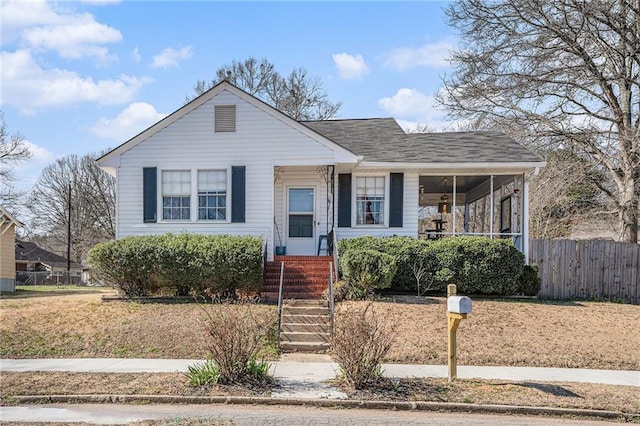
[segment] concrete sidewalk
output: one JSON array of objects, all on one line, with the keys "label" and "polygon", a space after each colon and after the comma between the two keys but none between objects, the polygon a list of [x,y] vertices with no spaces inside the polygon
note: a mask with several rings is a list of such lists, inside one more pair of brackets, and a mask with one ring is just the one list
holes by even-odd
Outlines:
[{"label": "concrete sidewalk", "polygon": [[[173,359],[142,359],[93,358],[89,359],[0,359],[0,371],[5,372],[52,371],[110,373],[139,373],[186,372],[188,366],[203,360]],[[548,381],[589,383],[634,386],[640,387],[640,371],[602,370],[528,367],[458,366],[458,377],[462,379],[491,379],[517,381]],[[327,356],[294,354],[283,356],[280,361],[271,362],[271,371],[275,378],[284,381],[321,382],[332,379],[339,373],[339,367]],[[383,364],[384,375],[388,377],[405,378],[447,377],[447,366],[432,365]]]}]

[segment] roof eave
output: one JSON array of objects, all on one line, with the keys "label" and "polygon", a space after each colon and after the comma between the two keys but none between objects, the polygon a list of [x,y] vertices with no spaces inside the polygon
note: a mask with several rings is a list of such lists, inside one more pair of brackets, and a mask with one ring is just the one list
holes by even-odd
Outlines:
[{"label": "roof eave", "polygon": [[397,162],[380,162],[362,161],[357,168],[364,169],[378,169],[382,168],[393,169],[422,170],[451,170],[472,169],[476,170],[481,169],[488,171],[503,172],[515,171],[526,172],[541,168],[545,166],[547,162],[455,162],[433,163],[419,163]]}]

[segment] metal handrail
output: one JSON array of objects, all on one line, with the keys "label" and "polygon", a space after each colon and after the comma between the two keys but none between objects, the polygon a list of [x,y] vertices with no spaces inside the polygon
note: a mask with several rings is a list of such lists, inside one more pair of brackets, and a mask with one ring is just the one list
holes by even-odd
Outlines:
[{"label": "metal handrail", "polygon": [[333,268],[333,264],[334,263],[330,262],[329,267],[329,286],[328,297],[330,317],[330,334],[332,338],[334,334],[334,288],[333,284],[334,280]]},{"label": "metal handrail", "polygon": [[282,320],[283,302],[283,288],[284,266],[285,266],[284,262],[281,262],[280,278],[279,285],[278,308],[278,316],[277,339],[277,348],[279,354],[280,352],[280,342],[281,324]]},{"label": "metal handrail", "polygon": [[263,238],[263,243],[262,248],[263,254],[262,252],[263,258],[263,283],[266,282],[267,261],[268,257],[268,236],[265,235]]},{"label": "metal handrail", "polygon": [[332,229],[331,233],[332,235],[332,253],[334,262],[333,265],[335,273],[335,281],[339,280],[339,261],[338,246],[336,234],[335,229]]}]

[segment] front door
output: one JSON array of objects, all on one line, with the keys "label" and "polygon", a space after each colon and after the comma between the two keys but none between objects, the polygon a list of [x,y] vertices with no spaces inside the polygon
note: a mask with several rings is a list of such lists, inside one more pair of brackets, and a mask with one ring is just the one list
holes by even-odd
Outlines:
[{"label": "front door", "polygon": [[288,187],[288,194],[287,223],[287,254],[294,255],[315,255],[315,191],[313,187]]}]

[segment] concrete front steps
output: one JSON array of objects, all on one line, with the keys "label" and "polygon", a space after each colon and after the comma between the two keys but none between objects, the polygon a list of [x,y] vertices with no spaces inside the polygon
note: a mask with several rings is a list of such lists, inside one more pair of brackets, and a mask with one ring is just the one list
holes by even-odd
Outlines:
[{"label": "concrete front steps", "polygon": [[281,263],[285,263],[283,289],[283,298],[288,299],[319,299],[323,298],[323,293],[328,286],[330,262],[334,259],[330,256],[275,256],[274,261],[267,262],[265,270],[265,277],[261,294],[261,300],[266,302],[277,303],[278,299],[279,285],[280,279]]},{"label": "concrete front steps", "polygon": [[312,300],[287,299],[283,306],[283,312],[281,321],[280,338],[280,347],[283,352],[305,352],[324,353],[330,349],[330,313],[327,300]]}]

